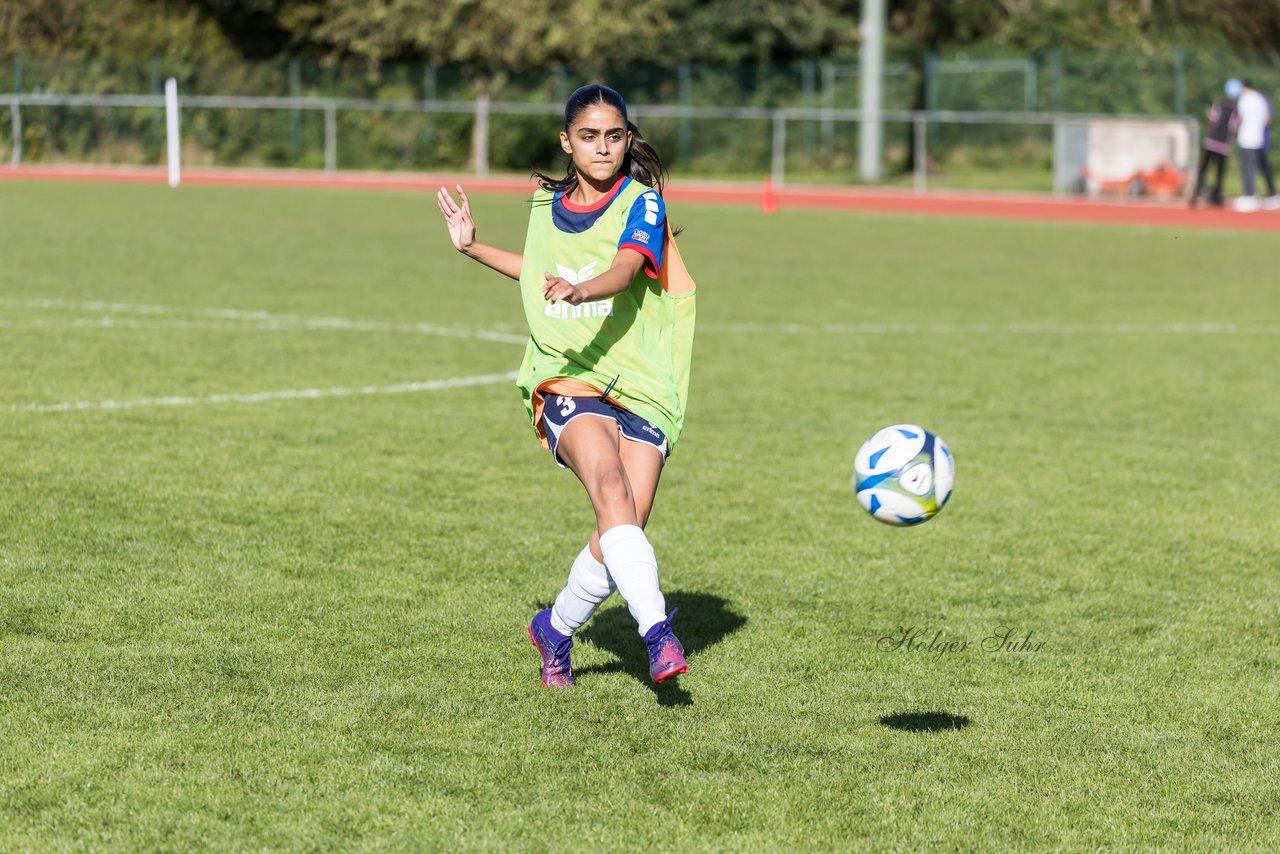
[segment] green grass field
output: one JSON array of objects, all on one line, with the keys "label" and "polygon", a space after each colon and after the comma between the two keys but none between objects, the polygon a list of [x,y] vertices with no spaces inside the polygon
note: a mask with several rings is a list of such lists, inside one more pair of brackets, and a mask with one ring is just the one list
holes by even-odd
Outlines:
[{"label": "green grass field", "polygon": [[[691,412],[649,525],[692,672],[655,691],[626,608],[615,598],[578,637],[576,691],[543,691],[524,624],[557,593],[592,520],[582,489],[537,446],[510,380],[406,392],[389,386],[500,375],[517,368],[523,322],[513,284],[452,253],[429,194],[6,183],[0,193],[0,850],[289,850],[770,851],[1066,849],[1273,850],[1280,845],[1280,638],[1280,445],[1280,246],[1273,235],[1058,224],[674,206],[684,256],[701,285]],[[848,481],[856,447],[877,428],[908,420],[945,437],[957,457],[957,490],[943,514],[922,528],[889,529],[860,512]],[[475,196],[482,239],[519,249],[526,212],[518,198]],[[881,639],[910,630],[969,648],[907,651]],[[982,649],[1002,626],[1031,649]]]}]

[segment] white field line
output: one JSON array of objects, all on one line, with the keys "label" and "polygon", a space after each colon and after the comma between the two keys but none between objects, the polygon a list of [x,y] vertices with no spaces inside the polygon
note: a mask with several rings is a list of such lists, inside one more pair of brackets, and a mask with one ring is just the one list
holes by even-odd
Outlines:
[{"label": "white field line", "polygon": [[265,331],[298,332],[302,327],[280,323],[262,324],[253,324],[242,322],[207,320],[158,319],[154,320],[105,315],[98,317],[82,317],[60,321],[31,319],[16,321],[0,319],[0,328],[20,330],[115,329],[194,329],[222,331]]},{"label": "white field line", "polygon": [[126,410],[144,408],[228,404],[249,404],[273,401],[351,396],[415,393],[489,384],[515,380],[516,372],[377,386],[345,387],[258,392],[245,394],[218,394],[201,397],[176,396],[127,400],[77,401],[44,404],[12,405],[0,408],[1,413],[45,413],[77,411]]},{"label": "white field line", "polygon": [[193,329],[235,332],[251,331],[255,332],[344,331],[387,331],[495,341],[503,343],[527,343],[527,337],[497,331],[456,329],[434,327],[427,324],[395,324],[376,322],[352,321],[335,322],[314,318],[310,323],[276,320],[255,322],[251,321],[227,321],[192,319],[140,319],[110,315],[97,317],[83,317],[63,321],[39,320],[12,321],[0,319],[0,328],[52,330],[81,329]]},{"label": "white field line", "polygon": [[1187,322],[1143,323],[1020,323],[998,324],[805,324],[707,323],[699,324],[699,332],[766,335],[913,335],[929,334],[950,335],[995,335],[1000,334],[1023,335],[1137,335],[1146,334],[1169,335],[1280,335],[1280,326],[1243,326],[1231,323]]},{"label": "white field line", "polygon": [[[441,326],[424,323],[397,323],[329,317],[314,317],[232,309],[211,309],[98,301],[77,301],[57,299],[21,299],[0,297],[0,304],[19,305],[30,308],[103,313],[103,317],[78,319],[67,325],[84,328],[140,327],[160,325],[177,327],[228,328],[251,328],[270,331],[317,330],[384,331],[487,340],[515,344],[526,344],[527,335]],[[1155,324],[1127,322],[1105,323],[916,324],[912,323],[818,324],[790,323],[704,323],[699,324],[699,332],[740,334],[833,335],[942,334],[1092,335],[1107,334],[1280,335],[1280,326],[1243,326],[1232,323],[1182,321]],[[205,319],[201,321],[168,320],[152,323],[113,318],[117,314],[137,314],[157,317],[186,315]],[[0,320],[0,327],[21,328],[27,325]]]},{"label": "white field line", "polygon": [[[113,322],[109,317],[117,314],[133,314],[153,317],[182,316],[201,318],[210,321],[231,321],[254,328],[275,331],[286,331],[299,329],[318,330],[392,332],[485,340],[514,344],[526,344],[528,336],[494,331],[447,327],[424,323],[403,323],[357,320],[333,317],[314,317],[232,309],[209,309],[97,301],[76,301],[57,299],[24,299],[0,298],[0,303],[40,309],[101,313],[107,317],[78,322],[74,325],[97,327],[156,325],[124,321]],[[170,321],[161,321],[165,324],[181,325]]]}]

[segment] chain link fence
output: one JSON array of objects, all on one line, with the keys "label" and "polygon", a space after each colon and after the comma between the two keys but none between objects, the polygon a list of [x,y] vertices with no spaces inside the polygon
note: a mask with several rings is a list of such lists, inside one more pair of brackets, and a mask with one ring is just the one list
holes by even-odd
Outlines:
[{"label": "chain link fence", "polygon": [[[842,184],[857,182],[859,69],[856,63],[811,60],[781,65],[632,67],[620,70],[551,68],[488,79],[489,98],[476,98],[477,82],[455,68],[402,62],[371,68],[295,61],[226,64],[160,61],[58,62],[17,55],[0,62],[0,122],[0,162],[162,163],[165,155],[162,85],[172,75],[182,92],[183,162],[198,165],[332,169],[516,172],[562,168],[558,137],[563,100],[581,80],[605,80],[626,94],[638,124],[674,171],[689,176]],[[1047,54],[1027,57],[976,48],[968,52],[890,59],[885,68],[885,158],[890,182],[995,189],[1062,190],[1054,165],[1062,124],[1098,114],[1196,119],[1217,95],[1226,76],[1251,77],[1263,92],[1280,91],[1280,59],[1274,56],[1236,56],[1177,49],[1158,55]]]}]

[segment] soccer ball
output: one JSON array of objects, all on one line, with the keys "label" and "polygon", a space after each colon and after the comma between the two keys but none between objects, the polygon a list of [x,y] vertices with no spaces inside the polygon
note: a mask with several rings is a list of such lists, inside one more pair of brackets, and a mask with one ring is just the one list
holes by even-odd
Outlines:
[{"label": "soccer ball", "polygon": [[887,427],[875,433],[863,444],[856,456],[852,480],[859,503],[874,518],[889,525],[906,526],[922,523],[936,515],[949,499],[954,482],[954,461],[946,444],[939,437],[916,425],[902,424]]}]

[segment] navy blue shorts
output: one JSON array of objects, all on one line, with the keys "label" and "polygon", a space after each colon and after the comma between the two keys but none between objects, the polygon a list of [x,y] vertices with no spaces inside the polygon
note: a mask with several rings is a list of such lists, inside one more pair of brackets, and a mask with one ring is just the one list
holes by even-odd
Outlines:
[{"label": "navy blue shorts", "polygon": [[561,432],[573,419],[583,416],[592,416],[605,418],[615,422],[623,438],[647,444],[657,449],[665,462],[669,451],[667,439],[660,429],[640,416],[612,403],[596,397],[582,397],[545,394],[541,422],[556,464],[563,468],[568,468],[557,454],[557,446]]}]

